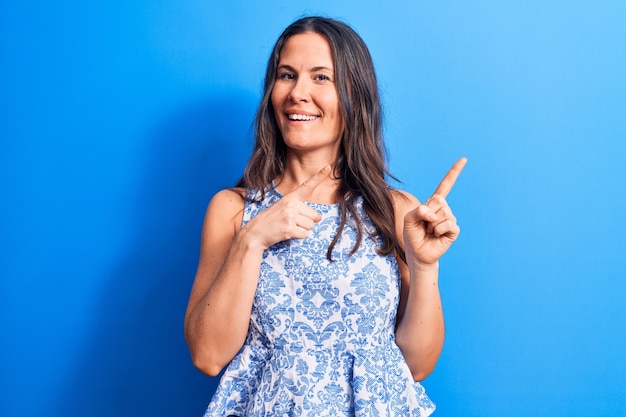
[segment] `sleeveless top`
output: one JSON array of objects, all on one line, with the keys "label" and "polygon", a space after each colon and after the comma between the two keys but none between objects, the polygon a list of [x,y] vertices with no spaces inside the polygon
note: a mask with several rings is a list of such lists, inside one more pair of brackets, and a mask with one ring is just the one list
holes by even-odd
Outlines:
[{"label": "sleeveless top", "polygon": [[[399,299],[400,277],[398,265],[394,255],[381,256],[375,253],[380,241],[370,236],[375,227],[364,211],[359,197],[356,208],[363,227],[363,239],[356,254],[349,256],[357,237],[355,221],[349,214],[340,239],[332,251],[332,263],[326,258],[327,250],[340,225],[340,205],[309,203],[322,217],[305,239],[292,239],[275,244],[264,252],[246,342],[224,371],[216,391],[205,413],[204,417],[255,417],[338,416],[421,417],[430,415],[435,407],[426,395],[421,384],[415,381],[395,341],[395,321]],[[269,186],[262,201],[246,201],[244,210],[243,225],[283,196],[274,188]],[[248,193],[252,200],[259,200],[261,193]]]}]

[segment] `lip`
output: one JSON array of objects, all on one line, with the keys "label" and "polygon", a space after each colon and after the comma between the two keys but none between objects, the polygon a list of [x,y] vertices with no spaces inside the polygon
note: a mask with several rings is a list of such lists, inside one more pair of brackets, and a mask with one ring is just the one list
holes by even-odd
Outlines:
[{"label": "lip", "polygon": [[[306,112],[295,112],[286,112],[285,115],[286,122],[289,124],[298,125],[307,124],[315,122],[319,120],[321,116],[312,113]],[[301,117],[305,117],[307,119],[301,119],[297,118],[291,119],[293,118],[289,117],[294,115],[297,115]]]},{"label": "lip", "polygon": [[305,111],[297,110],[288,110],[284,113],[287,117],[290,115],[300,115],[314,117],[320,117],[320,115],[318,114]]}]

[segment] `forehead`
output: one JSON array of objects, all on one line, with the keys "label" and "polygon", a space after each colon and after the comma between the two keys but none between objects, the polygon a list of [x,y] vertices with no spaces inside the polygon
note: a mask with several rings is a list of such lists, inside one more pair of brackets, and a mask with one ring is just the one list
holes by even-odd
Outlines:
[{"label": "forehead", "polygon": [[307,32],[294,35],[287,40],[280,53],[280,65],[292,65],[297,62],[304,64],[310,64],[316,66],[324,66],[332,69],[333,63],[332,54],[329,42],[322,35],[312,32]]}]

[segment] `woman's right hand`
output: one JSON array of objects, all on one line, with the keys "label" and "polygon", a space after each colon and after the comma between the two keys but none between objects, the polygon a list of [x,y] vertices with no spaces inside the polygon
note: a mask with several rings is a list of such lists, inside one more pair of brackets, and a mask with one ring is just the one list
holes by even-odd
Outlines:
[{"label": "woman's right hand", "polygon": [[291,192],[286,194],[279,200],[271,206],[251,219],[241,230],[254,242],[259,244],[264,250],[279,242],[294,238],[299,239],[305,238],[316,223],[321,220],[320,215],[312,208],[305,203],[311,196],[314,190],[327,178],[331,167],[326,166]]}]

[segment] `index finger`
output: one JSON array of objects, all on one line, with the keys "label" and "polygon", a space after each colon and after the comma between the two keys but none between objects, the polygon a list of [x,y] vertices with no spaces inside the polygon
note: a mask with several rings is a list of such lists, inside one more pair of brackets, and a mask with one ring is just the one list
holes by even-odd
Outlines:
[{"label": "index finger", "polygon": [[295,195],[303,201],[307,200],[315,189],[327,178],[330,171],[330,167],[331,166],[327,165],[311,177],[305,181],[294,190]]},{"label": "index finger", "polygon": [[433,195],[439,195],[445,198],[449,193],[453,187],[457,179],[467,162],[467,158],[463,157],[458,160],[451,168],[440,183]]}]

